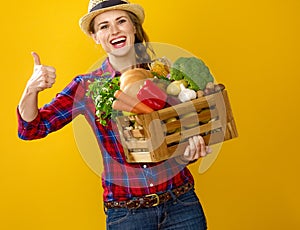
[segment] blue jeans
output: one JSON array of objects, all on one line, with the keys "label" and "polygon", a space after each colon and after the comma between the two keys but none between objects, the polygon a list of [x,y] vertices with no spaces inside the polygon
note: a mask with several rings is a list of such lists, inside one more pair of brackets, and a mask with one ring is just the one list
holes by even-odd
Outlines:
[{"label": "blue jeans", "polygon": [[207,229],[206,220],[202,207],[197,196],[193,190],[190,190],[189,192],[167,202],[154,207],[148,208],[131,209],[123,208],[108,209],[106,212],[107,217],[106,224],[108,230],[159,230],[157,229],[165,230],[203,230]]}]

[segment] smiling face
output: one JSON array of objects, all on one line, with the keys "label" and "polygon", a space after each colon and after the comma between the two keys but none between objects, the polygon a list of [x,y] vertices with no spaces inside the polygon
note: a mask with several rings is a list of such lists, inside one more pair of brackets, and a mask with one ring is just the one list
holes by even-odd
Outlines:
[{"label": "smiling face", "polygon": [[93,26],[94,31],[91,35],[97,44],[101,44],[101,45],[105,52],[111,55],[118,56],[123,56],[127,55],[130,51],[134,51],[133,47],[135,40],[135,36],[136,30],[127,12],[122,10],[113,10],[102,13],[94,18]]}]

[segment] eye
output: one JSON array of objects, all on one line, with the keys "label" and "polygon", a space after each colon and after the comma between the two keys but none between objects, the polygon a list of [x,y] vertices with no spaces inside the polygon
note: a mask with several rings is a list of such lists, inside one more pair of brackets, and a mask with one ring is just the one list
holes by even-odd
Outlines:
[{"label": "eye", "polygon": [[127,20],[123,18],[119,20],[118,19],[118,24],[123,24],[127,22]]},{"label": "eye", "polygon": [[106,24],[102,24],[104,25],[99,25],[98,28],[100,30],[104,30],[108,28],[108,25]]}]

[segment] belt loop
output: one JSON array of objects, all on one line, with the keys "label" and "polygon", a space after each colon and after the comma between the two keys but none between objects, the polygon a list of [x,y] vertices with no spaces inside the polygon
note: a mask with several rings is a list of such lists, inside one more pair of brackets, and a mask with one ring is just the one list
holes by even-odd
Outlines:
[{"label": "belt loop", "polygon": [[173,190],[168,190],[168,191],[172,198],[175,204],[177,202],[177,198],[176,195],[171,191]]}]

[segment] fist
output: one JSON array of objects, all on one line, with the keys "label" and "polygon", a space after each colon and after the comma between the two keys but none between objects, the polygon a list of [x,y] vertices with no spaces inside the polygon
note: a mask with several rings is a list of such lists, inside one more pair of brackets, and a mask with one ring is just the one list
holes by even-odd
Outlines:
[{"label": "fist", "polygon": [[55,82],[56,76],[56,71],[54,67],[42,65],[38,54],[34,52],[32,52],[33,59],[34,63],[33,73],[30,79],[27,84],[27,88],[32,92],[39,92],[52,87]]}]

